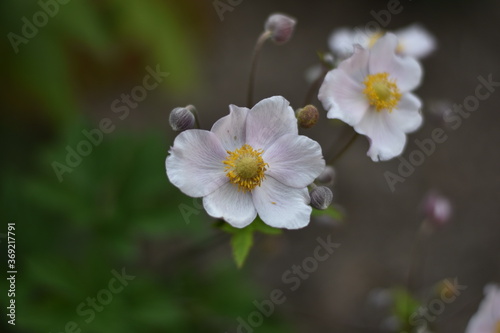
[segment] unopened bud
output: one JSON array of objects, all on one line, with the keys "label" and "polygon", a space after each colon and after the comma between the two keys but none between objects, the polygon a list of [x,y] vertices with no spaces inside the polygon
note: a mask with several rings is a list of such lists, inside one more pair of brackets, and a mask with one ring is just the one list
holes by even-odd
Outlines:
[{"label": "unopened bud", "polygon": [[192,110],[194,110],[194,106],[190,105],[184,107],[180,107],[174,108],[171,112],[169,117],[169,121],[170,125],[174,131],[180,132],[186,130],[194,128],[196,121],[195,116]]},{"label": "unopened bud", "polygon": [[317,177],[316,181],[321,184],[329,186],[333,185],[335,179],[336,173],[334,167],[327,165],[321,174]]},{"label": "unopened bud", "polygon": [[286,15],[280,14],[271,14],[268,18],[265,24],[265,30],[271,32],[271,39],[277,44],[282,44],[287,42],[291,37],[293,33],[296,24],[296,20]]},{"label": "unopened bud", "polygon": [[311,205],[312,207],[317,209],[322,210],[326,209],[331,203],[333,199],[333,194],[331,190],[327,187],[323,186],[318,186],[314,188],[313,188],[310,193]]},{"label": "unopened bud", "polygon": [[423,212],[426,218],[432,226],[439,228],[445,226],[450,219],[452,212],[452,207],[450,201],[445,197],[435,192],[431,192],[426,195],[423,204]]},{"label": "unopened bud", "polygon": [[317,122],[319,117],[319,113],[316,107],[312,105],[308,105],[296,111],[296,115],[298,123],[298,124],[301,128],[305,128],[307,129],[313,127]]}]

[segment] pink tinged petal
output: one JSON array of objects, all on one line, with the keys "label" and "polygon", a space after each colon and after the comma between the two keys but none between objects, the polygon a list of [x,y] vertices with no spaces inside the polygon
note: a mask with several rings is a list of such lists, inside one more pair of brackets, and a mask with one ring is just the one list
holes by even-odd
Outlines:
[{"label": "pink tinged petal", "polygon": [[211,132],[215,133],[226,150],[233,151],[245,144],[246,134],[246,120],[249,109],[244,107],[239,107],[234,105],[230,105],[230,114],[218,120],[212,127]]},{"label": "pink tinged petal", "polygon": [[354,127],[355,131],[368,137],[370,142],[370,147],[367,154],[374,162],[388,160],[401,154],[404,148],[406,141],[406,136],[402,130],[395,128],[389,118],[392,114],[384,110],[385,111],[378,112],[373,109],[371,109],[357,126]]},{"label": "pink tinged petal", "polygon": [[397,128],[405,133],[409,133],[414,131],[418,129],[421,125],[423,120],[422,115],[420,111],[421,107],[421,101],[414,95],[410,93],[405,93],[407,94],[403,94],[397,106],[387,118],[391,123],[391,127]]},{"label": "pink tinged petal", "polygon": [[307,188],[301,188],[301,189],[289,187],[268,176],[262,183],[260,187],[256,187],[252,193],[255,207],[261,219],[267,224],[275,228],[298,229],[306,226],[309,222],[312,209],[309,205],[310,200]]},{"label": "pink tinged petal", "polygon": [[251,192],[238,191],[238,186],[230,183],[226,183],[220,187],[220,188],[203,198],[203,204],[205,209],[210,216],[223,219],[234,227],[238,228],[242,228],[250,224],[256,217],[257,213],[254,207]]},{"label": "pink tinged petal", "polygon": [[410,57],[401,57],[396,54],[396,50],[398,42],[398,38],[393,33],[387,33],[377,41],[372,48],[369,63],[369,68],[370,74],[375,74],[384,72],[389,73],[390,79],[395,80],[398,87],[401,92],[405,92],[413,90],[420,84],[422,77],[422,69],[418,61]]},{"label": "pink tinged petal", "polygon": [[288,134],[281,137],[271,146],[266,150],[262,156],[264,160],[269,166],[265,176],[271,177],[288,186],[298,188],[303,188],[311,184],[321,173],[324,169],[325,165],[320,145],[315,141],[307,137]]},{"label": "pink tinged petal", "polygon": [[334,52],[338,53],[342,56],[346,56],[351,55],[354,51],[353,47],[356,34],[354,30],[349,28],[339,28],[333,32],[330,36],[328,41],[330,49]]},{"label": "pink tinged petal", "polygon": [[485,297],[482,301],[477,312],[472,316],[466,328],[465,333],[479,333],[488,332],[486,333],[494,332],[497,324],[500,320],[500,288],[494,284],[490,284],[485,287]]},{"label": "pink tinged petal", "polygon": [[297,121],[293,109],[289,106],[289,102],[284,98],[280,96],[276,96],[262,100],[258,103],[248,112],[246,128],[246,143],[250,145],[255,149],[266,149],[280,137],[285,134],[298,134],[298,130]]},{"label": "pink tinged petal", "polygon": [[323,83],[319,91],[318,98],[322,103],[324,108],[328,110],[327,117],[331,119],[339,119],[352,126],[358,123],[363,117],[369,107],[369,101],[363,93],[363,87],[362,83],[354,81],[346,72],[341,69],[334,69],[327,74]]},{"label": "pink tinged petal", "polygon": [[218,188],[228,181],[228,177],[225,175],[224,168],[222,161],[226,159],[227,154],[216,135],[209,131],[193,129],[182,132],[177,136],[166,160],[166,167],[167,175],[171,183],[178,187],[182,192],[192,197],[200,197],[205,196]]},{"label": "pink tinged petal", "polygon": [[369,73],[369,67],[370,51],[364,48],[359,45],[357,43],[354,47],[354,54],[349,58],[345,60],[339,64],[338,69],[342,70],[348,74],[353,80],[361,84]]},{"label": "pink tinged petal", "polygon": [[404,29],[397,31],[396,34],[399,40],[399,46],[402,50],[401,54],[404,55],[416,58],[421,58],[425,57],[431,53],[436,49],[436,40],[428,31],[418,24],[414,24]]}]

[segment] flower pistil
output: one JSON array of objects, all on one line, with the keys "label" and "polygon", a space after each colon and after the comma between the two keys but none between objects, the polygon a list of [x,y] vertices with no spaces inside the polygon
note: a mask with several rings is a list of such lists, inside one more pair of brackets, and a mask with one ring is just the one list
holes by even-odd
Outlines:
[{"label": "flower pistil", "polygon": [[250,145],[246,144],[240,148],[233,151],[226,151],[229,155],[222,163],[226,165],[225,168],[226,174],[232,184],[238,185],[240,191],[250,191],[261,184],[262,181],[265,177],[264,172],[267,170],[268,164],[264,162],[262,157],[263,151],[262,149],[255,150]]},{"label": "flower pistil", "polygon": [[368,98],[370,105],[374,106],[377,111],[380,111],[386,108],[390,113],[397,106],[401,97],[401,94],[395,81],[389,79],[389,75],[386,71],[382,73],[368,75],[363,82],[365,86],[363,92]]}]

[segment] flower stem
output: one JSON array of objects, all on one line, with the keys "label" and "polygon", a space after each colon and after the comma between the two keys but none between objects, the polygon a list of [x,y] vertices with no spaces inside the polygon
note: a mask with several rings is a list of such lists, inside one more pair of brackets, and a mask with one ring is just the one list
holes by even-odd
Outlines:
[{"label": "flower stem", "polygon": [[359,134],[355,132],[347,143],[334,157],[329,160],[328,165],[332,165],[339,160],[348,149],[349,149],[359,136]]},{"label": "flower stem", "polygon": [[253,95],[255,76],[256,72],[256,68],[261,49],[267,39],[270,38],[272,33],[269,31],[264,31],[260,36],[257,41],[255,45],[253,53],[248,86],[247,103],[247,107],[251,108],[253,105]]},{"label": "flower stem", "polygon": [[322,71],[318,77],[310,85],[305,97],[303,105],[304,106],[311,104],[314,96],[323,81],[324,78],[328,72],[328,69],[323,66],[322,67]]}]

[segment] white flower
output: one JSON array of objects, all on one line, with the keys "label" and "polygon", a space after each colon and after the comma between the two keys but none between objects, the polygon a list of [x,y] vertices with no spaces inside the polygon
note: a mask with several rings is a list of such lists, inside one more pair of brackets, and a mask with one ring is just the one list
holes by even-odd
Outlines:
[{"label": "white flower", "polygon": [[421,101],[410,92],[419,85],[422,74],[421,67],[417,61],[409,57],[400,57],[396,55],[397,37],[390,32],[377,41],[371,49],[365,49],[356,45],[354,55],[340,63],[338,67],[327,74],[319,92],[318,98],[328,112],[327,117],[339,119],[354,127],[355,131],[368,137],[371,144],[367,154],[375,161],[390,159],[401,154],[406,142],[406,133],[414,131],[422,124],[422,117],[420,113]]},{"label": "white flower", "polygon": [[[418,59],[426,57],[436,49],[436,43],[435,39],[428,31],[418,24],[414,24],[410,26],[393,32],[398,38],[397,53],[400,55],[413,57]],[[384,31],[367,32],[357,29],[341,28],[334,31],[330,36],[329,41],[329,45],[332,51],[344,57],[351,55],[354,51],[354,45],[358,44],[365,48],[370,48],[375,44],[378,39],[384,35]]]},{"label": "white flower", "polygon": [[500,333],[500,287],[489,283],[484,289],[485,297],[481,303],[477,312],[471,318],[465,331],[465,333]]},{"label": "white flower", "polygon": [[208,214],[217,218],[222,218],[234,227],[242,228],[251,223],[258,214],[263,221],[272,227],[294,229],[306,226],[309,222],[312,209],[309,205],[310,199],[307,188],[323,170],[325,166],[320,145],[307,137],[298,135],[297,121],[288,101],[282,97],[276,96],[259,101],[251,110],[230,104],[230,114],[217,121],[210,131],[193,129],[182,132],[177,136],[166,160],[167,175],[171,182],[184,193],[192,197],[203,197],[203,205]]}]

